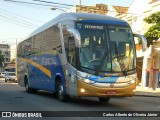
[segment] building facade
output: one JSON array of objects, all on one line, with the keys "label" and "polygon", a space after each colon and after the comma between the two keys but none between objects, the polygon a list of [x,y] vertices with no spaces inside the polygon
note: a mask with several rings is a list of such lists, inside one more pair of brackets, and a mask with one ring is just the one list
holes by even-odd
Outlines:
[{"label": "building facade", "polygon": [[90,13],[101,14],[106,15],[108,11],[108,6],[104,4],[95,4],[97,5],[89,6],[81,5],[77,5],[74,7],[73,7],[66,12],[81,12]]},{"label": "building facade", "polygon": [[6,63],[10,62],[11,56],[11,54],[10,45],[6,44],[0,44],[0,52],[4,57],[4,63]]},{"label": "building facade", "polygon": [[[143,20],[147,17],[156,12],[159,12],[160,10],[160,0],[134,0],[130,7],[129,8],[126,14],[118,15],[116,16],[118,17],[122,19],[123,19],[129,23],[134,33],[140,34],[144,35],[143,34],[147,32],[151,25],[148,24]],[[154,42],[154,45],[150,46],[146,52],[142,52],[141,48],[138,49],[137,50],[137,55],[138,59],[144,56],[144,59],[141,59],[144,61],[138,61],[137,66],[138,64],[137,68],[142,68],[138,71],[142,71],[142,72],[140,76],[142,76],[141,80],[141,84],[143,88],[148,87],[146,88],[151,88],[155,89],[160,86],[159,80],[160,78],[159,63],[159,52],[160,51],[156,50],[160,48],[159,40],[156,42]],[[138,42],[136,42],[136,43],[137,49],[138,47]],[[143,63],[143,68],[142,66]]]},{"label": "building facade", "polygon": [[107,14],[108,10],[107,12],[107,5],[103,4],[97,4],[93,6],[89,6],[77,5],[76,8],[76,12],[81,12],[92,13],[101,14],[105,14],[103,15]]}]

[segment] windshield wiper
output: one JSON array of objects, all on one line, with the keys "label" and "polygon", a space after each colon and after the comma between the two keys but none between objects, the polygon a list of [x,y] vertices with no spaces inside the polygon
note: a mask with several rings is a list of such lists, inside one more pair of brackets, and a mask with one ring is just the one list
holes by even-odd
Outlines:
[{"label": "windshield wiper", "polygon": [[108,54],[107,50],[104,54],[104,55],[101,60],[99,65],[95,73],[93,74],[97,75],[102,68],[104,64],[104,62]]},{"label": "windshield wiper", "polygon": [[125,66],[122,58],[124,56],[120,55],[119,55],[116,42],[115,43],[115,53],[117,57],[117,60],[120,66],[121,70],[122,71],[124,76],[128,75],[127,74]]}]

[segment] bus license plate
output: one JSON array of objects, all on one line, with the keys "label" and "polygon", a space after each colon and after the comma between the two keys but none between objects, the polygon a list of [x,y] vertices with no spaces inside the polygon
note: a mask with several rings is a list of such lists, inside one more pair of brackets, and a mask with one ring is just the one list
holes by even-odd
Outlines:
[{"label": "bus license plate", "polygon": [[115,90],[109,90],[105,93],[110,94],[116,94],[118,92]]}]

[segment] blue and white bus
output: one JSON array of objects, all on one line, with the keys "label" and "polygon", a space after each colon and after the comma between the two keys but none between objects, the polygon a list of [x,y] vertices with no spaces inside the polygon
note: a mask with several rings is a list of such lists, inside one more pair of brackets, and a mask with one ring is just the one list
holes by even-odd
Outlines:
[{"label": "blue and white bus", "polygon": [[146,48],[146,39],[142,36],[137,34],[133,34],[130,27],[127,22],[123,20],[111,17],[104,15],[84,13],[64,13],[44,25],[30,34],[28,38],[18,44],[17,53],[17,64],[18,82],[20,86],[25,86],[27,92],[31,92],[39,90],[43,90],[55,93],[57,93],[60,101],[65,101],[68,96],[87,97],[98,97],[101,102],[105,102],[109,101],[111,97],[118,96],[120,97],[125,96],[133,96],[135,91],[136,85],[137,76],[136,69],[136,52],[135,48],[134,37],[142,38],[143,50],[147,49]]}]

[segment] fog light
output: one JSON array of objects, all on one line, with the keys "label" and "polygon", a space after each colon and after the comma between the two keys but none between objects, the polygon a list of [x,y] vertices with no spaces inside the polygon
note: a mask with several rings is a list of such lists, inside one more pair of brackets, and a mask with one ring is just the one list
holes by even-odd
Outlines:
[{"label": "fog light", "polygon": [[136,92],[136,89],[134,89],[133,92]]},{"label": "fog light", "polygon": [[79,90],[83,93],[86,91],[84,90],[86,89],[82,88]]}]

